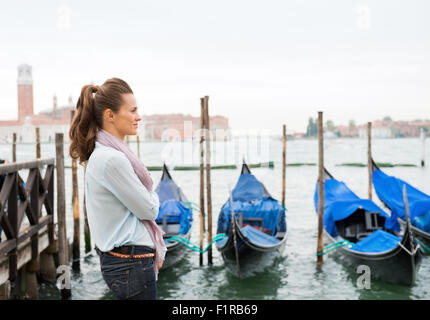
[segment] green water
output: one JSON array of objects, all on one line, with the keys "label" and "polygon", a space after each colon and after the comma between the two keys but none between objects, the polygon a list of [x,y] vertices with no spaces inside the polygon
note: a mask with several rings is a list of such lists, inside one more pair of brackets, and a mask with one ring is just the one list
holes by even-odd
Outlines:
[{"label": "green water", "polygon": [[[317,166],[288,166],[286,174],[286,197],[288,236],[285,250],[272,266],[251,278],[239,279],[228,272],[218,251],[213,249],[213,265],[208,267],[206,254],[203,267],[199,267],[199,254],[189,251],[177,265],[160,272],[158,284],[158,299],[430,299],[430,256],[424,256],[414,287],[407,287],[371,281],[371,289],[360,289],[357,285],[358,274],[352,269],[345,267],[335,253],[324,256],[324,263],[321,271],[316,268],[316,240],[317,220],[313,203],[313,196],[318,170]],[[229,187],[233,188],[238,178],[243,156],[251,163],[265,162],[271,160],[275,161],[275,169],[257,168],[251,170],[274,197],[280,200],[282,179],[281,172],[282,146],[280,140],[252,140],[248,143],[243,139],[215,145],[212,153],[216,165],[237,163],[239,170],[220,169],[212,171],[213,234],[216,234],[216,223],[219,210],[227,199]],[[325,140],[325,161],[327,169],[340,180],[344,181],[360,197],[367,197],[367,168],[337,166],[342,163],[367,163],[367,141],[358,139]],[[98,255],[94,254],[82,259],[80,272],[71,273],[72,299],[114,299],[101,277]],[[198,165],[198,144],[189,142],[184,144],[150,143],[141,143],[141,158],[147,166],[160,166],[165,158],[170,165]],[[378,162],[420,164],[421,146],[419,139],[387,139],[372,141],[374,159]],[[317,140],[296,140],[287,142],[287,163],[318,163]],[[430,194],[430,167],[385,167],[384,172],[400,177],[425,192]],[[199,203],[199,171],[171,171],[173,178],[192,202]],[[67,216],[68,237],[72,239],[71,170],[66,170]],[[32,160],[35,156],[35,147],[31,145],[18,145],[17,154],[18,161]],[[59,292],[54,286],[42,285],[39,293],[41,299],[59,299]],[[195,211],[191,241],[197,244],[199,240],[198,215]],[[42,157],[54,157],[55,147],[51,144],[42,144]],[[83,197],[83,170],[79,170],[81,210]],[[0,155],[10,155],[11,146],[0,144]],[[161,171],[152,171],[152,177],[157,185]],[[83,233],[82,234],[82,255],[84,254]],[[374,193],[374,201],[381,205]],[[425,161],[430,166],[430,156]],[[430,150],[428,140],[426,150]],[[66,159],[66,164],[70,163],[70,159]]]}]

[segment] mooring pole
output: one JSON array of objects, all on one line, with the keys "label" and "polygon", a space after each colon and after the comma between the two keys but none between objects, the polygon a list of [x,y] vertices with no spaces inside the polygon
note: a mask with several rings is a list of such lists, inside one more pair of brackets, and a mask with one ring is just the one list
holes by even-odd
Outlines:
[{"label": "mooring pole", "polygon": [[84,169],[84,197],[83,202],[84,222],[84,235],[85,249],[85,253],[87,253],[91,251],[91,239],[90,232],[87,215],[86,206],[86,201],[85,182],[85,176],[86,168],[86,164],[85,162]]},{"label": "mooring pole", "polygon": [[368,192],[368,198],[371,199],[372,199],[372,172],[373,174],[372,166],[372,162],[371,143],[371,122],[368,122],[367,127],[368,147]]},{"label": "mooring pole", "polygon": [[137,149],[137,154],[139,160],[140,158],[140,139],[138,134],[136,137]]},{"label": "mooring pole", "polygon": [[[37,233],[31,237],[31,254],[32,258],[20,271],[20,281],[24,288],[23,295],[30,299],[38,299],[38,288],[37,277],[36,273],[40,271],[39,245],[39,236]],[[33,188],[31,191],[31,207],[34,212],[38,213],[40,205],[39,194],[37,189]],[[36,159],[41,159],[40,140],[40,128],[36,126],[35,130],[36,140]],[[40,173],[37,173],[34,183],[39,186],[41,180]],[[39,216],[37,213],[35,222],[37,225],[39,222]]]},{"label": "mooring pole", "polygon": [[[79,192],[78,183],[77,164],[77,160],[72,158],[72,202],[74,223],[73,233],[74,231],[73,241],[72,258],[73,256],[72,268],[75,270],[79,270],[80,266],[80,223]],[[73,120],[75,114],[75,110],[71,110],[71,120]]]},{"label": "mooring pole", "polygon": [[409,233],[409,244],[411,252],[410,257],[411,255],[412,276],[413,274],[412,283],[412,284],[415,283],[416,279],[416,274],[415,267],[416,269],[415,260],[415,254],[414,243],[413,234],[411,228],[410,213],[409,209],[407,193],[406,189],[406,185],[404,183],[403,188],[403,198],[405,209],[406,222],[407,226],[406,228]]},{"label": "mooring pole", "polygon": [[318,266],[321,266],[323,262],[323,243],[324,231],[323,227],[324,219],[324,162],[323,129],[323,113],[318,111],[318,139],[319,161],[318,196],[318,231],[317,254],[317,262]]},{"label": "mooring pole", "polygon": [[36,158],[39,159],[41,158],[41,154],[40,141],[40,128],[38,127],[35,128],[36,138]]},{"label": "mooring pole", "polygon": [[[206,153],[206,181],[207,191],[206,189],[207,195],[207,215],[208,223],[207,227],[208,231],[208,243],[212,243],[212,214],[211,191],[211,153],[210,142],[211,138],[210,127],[210,121],[208,107],[208,101],[209,97],[205,95],[204,99],[205,109],[204,107],[205,115],[205,119]],[[208,247],[208,264],[212,265],[212,247]]]},{"label": "mooring pole", "polygon": [[[204,98],[200,98],[201,103],[200,132],[200,140],[199,144],[200,152],[200,250],[203,250],[204,226],[204,147],[203,145],[205,137],[204,135],[205,121],[205,103]],[[203,264],[203,253],[200,252],[200,266],[204,265]]]},{"label": "mooring pole", "polygon": [[230,203],[231,221],[231,225],[233,236],[233,243],[235,250],[235,257],[238,275],[239,278],[241,278],[240,265],[239,255],[237,243],[236,230],[236,223],[235,212],[233,206],[233,200],[232,191],[229,185],[229,199]]},{"label": "mooring pole", "polygon": [[62,299],[68,299],[71,295],[70,283],[69,262],[67,256],[68,245],[67,240],[66,217],[65,185],[64,156],[64,140],[63,133],[56,133],[55,138],[56,146],[57,188],[57,210],[58,232],[58,247],[59,251],[58,254],[59,264],[64,273],[61,275],[64,282],[62,283],[61,292]]},{"label": "mooring pole", "polygon": [[16,133],[13,133],[13,137],[12,152],[12,162],[16,163],[16,150],[17,138]]},{"label": "mooring pole", "polygon": [[79,194],[78,185],[77,164],[77,160],[72,158],[72,202],[74,223],[73,250],[73,261],[72,266],[74,270],[79,270],[80,266],[80,221]]},{"label": "mooring pole", "polygon": [[285,209],[285,203],[286,175],[286,138],[287,140],[286,131],[286,126],[284,123],[283,128],[283,140],[282,163],[282,205]]},{"label": "mooring pole", "polygon": [[425,142],[426,134],[423,128],[421,128],[420,131],[420,136],[422,144],[422,151],[421,162],[421,166],[424,167],[425,165]]}]

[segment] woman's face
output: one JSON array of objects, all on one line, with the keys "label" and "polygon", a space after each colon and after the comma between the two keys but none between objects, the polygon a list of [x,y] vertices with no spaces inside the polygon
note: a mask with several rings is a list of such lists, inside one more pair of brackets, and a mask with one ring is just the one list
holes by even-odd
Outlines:
[{"label": "woman's face", "polygon": [[138,131],[138,122],[142,120],[142,119],[138,112],[138,108],[136,104],[136,100],[133,94],[123,94],[122,96],[124,102],[120,108],[119,112],[113,115],[113,123],[116,130],[118,134],[122,137],[129,135],[136,135]]}]

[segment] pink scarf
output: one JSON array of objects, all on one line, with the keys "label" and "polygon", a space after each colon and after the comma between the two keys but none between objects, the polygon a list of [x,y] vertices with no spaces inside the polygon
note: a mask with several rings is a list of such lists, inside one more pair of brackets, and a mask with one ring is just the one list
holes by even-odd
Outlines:
[{"label": "pink scarf", "polygon": [[[150,193],[152,190],[153,182],[149,172],[145,166],[132,151],[126,143],[117,137],[102,129],[99,129],[96,136],[96,141],[104,145],[115,149],[124,153],[129,160],[135,172],[142,183]],[[158,280],[158,267],[164,260],[164,252],[166,248],[163,236],[164,232],[158,226],[155,221],[149,220],[140,220],[146,227],[154,244],[156,252],[154,267],[156,278]]]}]

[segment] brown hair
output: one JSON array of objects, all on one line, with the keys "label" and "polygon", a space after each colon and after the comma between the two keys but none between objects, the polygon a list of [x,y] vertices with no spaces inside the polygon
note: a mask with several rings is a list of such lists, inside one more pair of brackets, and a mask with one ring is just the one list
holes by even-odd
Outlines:
[{"label": "brown hair", "polygon": [[88,160],[95,147],[96,134],[98,130],[102,128],[103,122],[103,114],[106,109],[111,109],[114,113],[118,113],[123,102],[122,94],[133,94],[133,92],[128,84],[124,81],[118,78],[114,78],[106,80],[102,86],[90,85],[86,85],[82,88],[80,96],[77,103],[75,114],[72,121],[69,133],[70,141],[69,153],[72,159],[79,159],[79,163],[82,164]]}]

